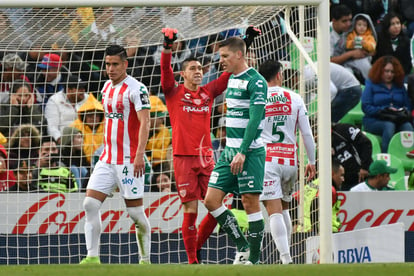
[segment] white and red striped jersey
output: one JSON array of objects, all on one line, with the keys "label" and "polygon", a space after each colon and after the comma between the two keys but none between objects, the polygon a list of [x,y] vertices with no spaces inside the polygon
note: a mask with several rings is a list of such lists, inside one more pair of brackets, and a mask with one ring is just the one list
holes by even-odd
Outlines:
[{"label": "white and red striped jersey", "polygon": [[112,86],[112,82],[108,80],[101,91],[102,95],[102,102],[105,114],[105,127],[104,150],[100,158],[101,161],[111,164],[116,164],[133,163],[135,157],[138,144],[138,138],[140,123],[137,116],[137,112],[143,109],[150,109],[150,104],[148,95],[148,91],[145,85],[128,75],[124,80],[115,86]]},{"label": "white and red striped jersey", "polygon": [[265,124],[261,136],[266,146],[267,153],[266,156],[266,161],[271,162],[276,162],[281,165],[297,166],[297,128],[298,126],[303,137],[309,161],[311,164],[315,164],[315,145],[308,118],[306,107],[301,97],[294,92],[282,87],[274,86],[268,88],[266,104]]}]

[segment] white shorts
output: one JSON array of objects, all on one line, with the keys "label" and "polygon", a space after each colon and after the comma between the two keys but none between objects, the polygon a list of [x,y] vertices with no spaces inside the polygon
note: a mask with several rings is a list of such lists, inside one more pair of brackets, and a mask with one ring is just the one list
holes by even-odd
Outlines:
[{"label": "white shorts", "polygon": [[108,164],[99,160],[93,171],[88,183],[87,189],[95,190],[103,193],[109,195],[118,187],[121,196],[125,199],[136,199],[143,198],[144,194],[144,175],[139,178],[134,177],[134,173],[133,164],[126,164],[122,165]]},{"label": "white shorts", "polygon": [[275,162],[265,162],[265,174],[264,179],[263,190],[260,196],[260,201],[270,200],[275,199],[281,199],[286,202],[290,202],[292,199],[292,195],[294,186],[297,179],[297,167],[295,166],[280,165]]}]

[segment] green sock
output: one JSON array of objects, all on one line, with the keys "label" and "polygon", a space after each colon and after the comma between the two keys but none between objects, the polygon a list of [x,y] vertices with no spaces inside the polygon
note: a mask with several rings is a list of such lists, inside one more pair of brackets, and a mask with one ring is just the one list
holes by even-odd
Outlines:
[{"label": "green sock", "polygon": [[255,264],[259,262],[261,253],[261,246],[264,233],[264,221],[262,218],[261,220],[253,221],[249,222],[248,241],[250,245],[250,252],[249,261]]},{"label": "green sock", "polygon": [[237,221],[233,214],[227,209],[227,210],[217,217],[216,218],[217,221],[225,232],[227,233],[236,245],[238,252],[242,252],[246,251],[249,247],[249,245],[237,222]]}]

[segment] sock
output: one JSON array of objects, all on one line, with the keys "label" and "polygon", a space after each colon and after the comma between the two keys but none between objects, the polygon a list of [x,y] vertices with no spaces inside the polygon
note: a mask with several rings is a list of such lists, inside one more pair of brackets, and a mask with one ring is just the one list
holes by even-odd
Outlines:
[{"label": "sock", "polygon": [[241,252],[245,252],[249,247],[247,240],[241,230],[234,215],[224,206],[221,207],[211,212],[211,214],[215,217],[217,221],[225,232],[226,232],[236,245],[237,251]]},{"label": "sock", "polygon": [[197,243],[196,250],[200,250],[205,242],[209,237],[214,230],[217,224],[217,220],[209,213],[208,213],[201,222],[198,229],[197,238]]},{"label": "sock", "polygon": [[285,224],[285,225],[287,232],[288,242],[288,246],[292,245],[291,244],[292,228],[292,224],[290,215],[289,210],[283,210],[282,213]]},{"label": "sock", "polygon": [[249,261],[255,264],[259,262],[261,254],[261,248],[264,232],[264,222],[263,217],[261,212],[256,212],[258,213],[249,214],[248,217],[249,223],[248,238],[248,242],[250,245],[250,250]]},{"label": "sock", "polygon": [[136,228],[136,235],[139,252],[141,260],[150,261],[151,245],[151,228],[147,217],[145,214],[143,206],[139,206],[137,207],[127,207],[127,211],[130,217],[135,224]]},{"label": "sock", "polygon": [[198,263],[197,257],[196,254],[197,234],[197,230],[195,225],[197,217],[197,213],[184,213],[184,217],[182,225],[182,233],[184,244],[186,251],[188,259],[188,263],[190,264],[194,263]]},{"label": "sock", "polygon": [[279,213],[273,213],[269,218],[269,224],[272,237],[280,254],[282,261],[282,263],[284,263],[290,259],[290,254],[288,240],[287,232],[283,215]]},{"label": "sock", "polygon": [[102,224],[101,218],[100,209],[102,202],[94,198],[90,197],[85,197],[83,203],[83,207],[85,211],[85,223],[84,227],[86,244],[88,253],[87,254],[88,257],[94,257],[99,256],[99,247],[100,239]]}]

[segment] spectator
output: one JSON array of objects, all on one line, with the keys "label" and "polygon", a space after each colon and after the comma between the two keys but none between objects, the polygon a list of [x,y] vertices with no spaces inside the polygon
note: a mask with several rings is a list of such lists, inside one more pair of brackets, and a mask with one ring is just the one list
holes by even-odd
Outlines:
[{"label": "spectator", "polygon": [[78,185],[75,177],[71,171],[64,164],[60,162],[59,157],[59,150],[56,143],[51,136],[43,136],[41,144],[39,150],[39,156],[36,168],[33,172],[33,179],[37,184],[40,190],[47,192],[74,192],[78,191]]},{"label": "spectator", "polygon": [[151,186],[151,192],[165,192],[169,193],[173,191],[173,189],[170,177],[166,174],[161,172],[159,173],[155,173],[153,176],[153,183]]},{"label": "spectator", "polygon": [[[359,103],[362,92],[361,85],[354,75],[342,66],[332,62],[330,64],[330,86],[331,108],[331,122],[337,122],[353,108]],[[316,89],[317,83],[317,76],[310,65],[306,65],[304,72],[305,85],[308,90],[312,90]]]},{"label": "spectator", "polygon": [[8,162],[8,158],[6,150],[3,145],[0,145],[0,192],[3,192],[8,190],[13,186],[16,184],[16,179],[14,175],[12,170],[9,169]]},{"label": "spectator", "polygon": [[399,14],[401,14],[403,19],[403,21],[407,27],[407,33],[408,37],[412,37],[414,34],[414,2],[410,0],[400,0],[398,1],[399,7],[398,6]]},{"label": "spectator", "polygon": [[331,132],[332,154],[345,169],[345,179],[340,187],[336,188],[339,190],[348,191],[348,190],[362,181],[368,176],[368,170],[369,166],[372,162],[372,145],[369,139],[358,127],[350,124],[334,123],[331,127]]},{"label": "spectator", "polygon": [[411,113],[412,107],[406,90],[404,84],[404,71],[398,59],[392,56],[382,56],[373,65],[370,71],[369,78],[366,82],[365,90],[362,95],[362,109],[365,114],[363,121],[363,125],[366,131],[382,137],[381,146],[382,153],[387,153],[389,141],[395,133],[401,131],[413,131],[413,127],[411,121],[411,116],[402,117],[395,119],[389,118],[388,114],[391,113],[395,114],[400,109],[407,112],[407,115]]},{"label": "spectator", "polygon": [[364,49],[355,49],[346,51],[346,38],[348,34],[351,30],[351,26],[352,12],[347,6],[343,5],[331,5],[330,46],[330,51],[331,62],[339,64],[356,71],[363,67],[365,63],[363,58],[367,58],[368,54]]},{"label": "spectator", "polygon": [[[352,21],[352,31],[347,35],[346,48],[348,50],[358,49],[362,49],[369,53],[367,57],[359,59],[357,66],[359,66],[359,70],[364,80],[368,78],[369,69],[371,68],[371,59],[375,52],[376,46],[376,34],[373,23],[370,18],[367,14],[356,14]],[[351,63],[347,63],[348,65]]]},{"label": "spectator", "polygon": [[166,161],[168,147],[171,143],[171,135],[169,129],[165,125],[165,120],[168,113],[167,108],[160,98],[154,95],[149,97],[151,105],[150,114],[150,132],[148,142],[146,148],[147,156],[153,167],[158,167],[161,163]]},{"label": "spectator", "polygon": [[61,70],[62,66],[62,61],[60,56],[56,54],[45,54],[41,62],[37,66],[41,69],[41,73],[38,76],[35,82],[35,86],[37,90],[37,102],[44,104],[46,104],[50,96],[54,94],[59,91],[63,91],[68,76],[68,72],[63,73]]},{"label": "spectator", "polygon": [[[303,224],[301,224],[297,221],[298,215],[298,205],[300,201],[299,190],[292,195],[293,199],[291,203],[291,208],[292,218],[294,221],[294,225],[297,225],[296,230],[298,232],[307,232],[311,231],[316,234],[319,233],[319,179],[315,179],[314,181],[304,186],[304,215]],[[337,191],[341,190],[341,186],[344,181],[344,175],[346,172],[343,166],[334,157],[332,160],[332,232],[338,232],[340,228],[341,224],[337,216],[341,203],[337,195]]]},{"label": "spectator", "polygon": [[[7,54],[3,57],[2,64],[2,78],[0,86],[0,103],[7,102],[11,89],[12,83],[16,80],[23,80],[30,84],[30,91],[33,92],[33,87],[28,77],[25,76],[25,72],[27,67],[27,63],[25,63],[17,54],[11,53],[13,54]],[[9,93],[2,93],[7,92]]]},{"label": "spectator", "polygon": [[400,15],[394,12],[389,12],[391,13],[386,14],[381,24],[381,31],[378,35],[378,39],[377,44],[376,53],[374,56],[372,61],[373,63],[381,57],[386,56],[393,56],[397,58],[401,64],[403,68],[405,76],[411,72],[412,68],[411,58],[410,51],[410,39],[405,33],[403,29],[402,20]]},{"label": "spectator", "polygon": [[89,167],[90,163],[86,159],[85,155],[83,151],[83,137],[81,131],[75,128],[71,127],[64,127],[62,133],[62,137],[60,151],[61,161],[65,166],[69,168],[74,175],[77,181],[80,190],[85,188],[90,174]]},{"label": "spectator", "polygon": [[87,161],[91,164],[91,159],[95,151],[103,144],[104,140],[104,109],[101,103],[91,94],[88,97],[86,102],[79,108],[78,113],[78,117],[70,126],[78,129],[82,132],[83,136],[83,146]]},{"label": "spectator", "polygon": [[112,43],[120,43],[120,39],[119,30],[117,30],[113,24],[113,7],[97,7],[93,9],[95,20],[91,24],[81,31],[82,38],[89,41],[93,41],[95,43],[101,42]]},{"label": "spectator", "polygon": [[13,132],[15,128],[23,124],[31,124],[37,127],[41,132],[41,134],[46,134],[46,120],[43,114],[42,106],[34,103],[34,94],[32,93],[30,84],[22,80],[17,80],[12,83],[10,98],[6,103],[0,106],[0,131],[9,138],[11,133]]},{"label": "spectator", "polygon": [[45,107],[45,116],[47,120],[47,133],[53,137],[60,144],[60,138],[63,128],[69,126],[78,116],[77,110],[87,101],[88,95],[85,91],[85,85],[76,75],[71,75],[68,79],[64,90],[58,92],[50,97]]},{"label": "spectator", "polygon": [[35,167],[30,166],[27,161],[23,160],[19,165],[14,171],[14,175],[16,179],[16,185],[12,186],[9,190],[11,192],[38,192],[39,190],[37,185],[33,179],[33,168]]},{"label": "spectator", "polygon": [[372,162],[369,168],[369,175],[367,179],[363,182],[357,185],[350,190],[352,192],[368,192],[372,191],[391,190],[387,186],[390,180],[390,173],[396,173],[397,169],[388,166],[386,160],[376,160]]},{"label": "spectator", "polygon": [[13,170],[16,169],[21,162],[26,161],[29,166],[36,165],[38,158],[38,153],[40,145],[41,136],[39,130],[35,126],[30,124],[25,124],[27,125],[22,125],[15,129],[10,138],[8,147],[9,151],[9,168]]}]

